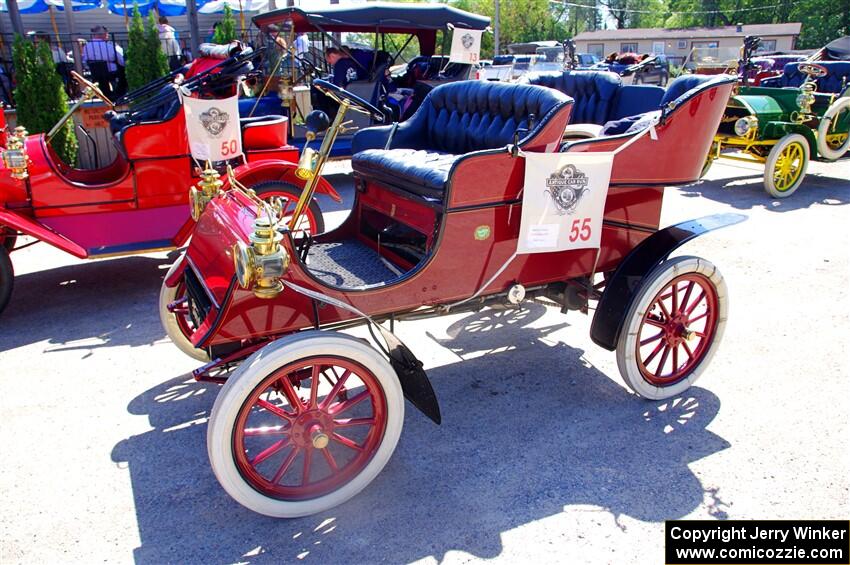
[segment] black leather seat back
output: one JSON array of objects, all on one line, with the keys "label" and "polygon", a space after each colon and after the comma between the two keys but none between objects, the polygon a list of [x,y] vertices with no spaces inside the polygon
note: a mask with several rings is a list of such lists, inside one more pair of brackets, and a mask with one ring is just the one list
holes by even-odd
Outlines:
[{"label": "black leather seat back", "polygon": [[574,71],[569,70],[560,72],[544,72],[532,73],[523,78],[521,82],[554,88],[566,94],[576,100],[570,116],[570,123],[595,124],[602,125],[611,118],[613,111],[615,98],[621,86],[621,80],[616,74],[605,71]]},{"label": "black leather seat back", "polygon": [[501,148],[512,142],[514,134],[519,128],[528,128],[530,115],[538,122],[552,110],[564,103],[565,97],[551,90],[534,86],[478,81],[464,81],[441,85],[430,92],[417,112],[405,125],[405,129],[416,131],[418,135],[412,148],[434,150],[451,154],[464,154],[480,150]]}]

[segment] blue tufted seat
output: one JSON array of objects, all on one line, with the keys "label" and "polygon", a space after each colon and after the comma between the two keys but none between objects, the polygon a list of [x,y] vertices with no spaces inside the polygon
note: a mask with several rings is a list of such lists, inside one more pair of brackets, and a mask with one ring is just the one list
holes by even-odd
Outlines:
[{"label": "blue tufted seat", "polygon": [[[685,100],[709,83],[718,82],[718,75],[683,75],[670,82],[658,105],[652,110],[624,117],[607,122],[600,135],[617,135],[625,133],[633,133],[647,127],[660,113],[663,108],[667,107],[671,109],[678,106]],[[721,82],[726,79],[721,75]]]},{"label": "blue tufted seat", "polygon": [[602,71],[555,71],[547,72],[533,73],[524,77],[524,82],[556,89],[573,98],[575,102],[570,117],[569,123],[588,123],[601,125],[610,119],[614,105],[614,100],[621,86],[621,79],[613,73]]},{"label": "blue tufted seat", "polygon": [[[494,82],[464,81],[438,86],[429,93],[418,110],[409,120],[398,125],[394,133],[391,126],[368,128],[357,133],[352,142],[352,167],[357,174],[407,191],[430,200],[442,200],[453,167],[462,157],[478,151],[503,148],[512,142],[515,131],[528,127],[529,117],[534,115],[534,127],[522,139],[530,139],[539,132],[555,112],[571,102],[568,97],[556,91],[535,86]],[[390,147],[385,149],[389,139]]]},{"label": "blue tufted seat", "polygon": [[[816,79],[817,91],[824,93],[841,93],[842,89],[850,83],[850,61],[815,61],[816,64],[824,66],[829,71],[827,75]],[[799,71],[798,62],[792,62],[785,65],[782,75],[761,80],[760,86],[769,87],[798,87],[803,83],[807,76]]]},{"label": "blue tufted seat", "polygon": [[531,73],[524,78],[524,82],[554,88],[574,98],[575,104],[570,116],[570,123],[565,133],[565,139],[595,137],[601,134],[604,125],[612,121],[621,119],[626,116],[640,114],[656,109],[665,91],[662,87],[643,85],[623,85],[620,78],[617,74],[606,71],[567,70],[559,72],[551,72]]}]

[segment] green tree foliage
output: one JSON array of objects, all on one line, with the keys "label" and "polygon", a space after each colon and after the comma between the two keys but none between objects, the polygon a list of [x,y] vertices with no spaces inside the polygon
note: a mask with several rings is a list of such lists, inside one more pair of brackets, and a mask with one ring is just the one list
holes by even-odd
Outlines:
[{"label": "green tree foliage", "polygon": [[162,42],[159,37],[159,30],[154,11],[150,10],[148,18],[145,27],[145,46],[149,59],[150,70],[152,77],[149,81],[166,75],[169,71],[168,60],[162,48]]},{"label": "green tree foliage", "polygon": [[757,24],[799,22],[803,24],[796,48],[805,49],[817,48],[842,35],[850,34],[850,1],[822,0],[666,0],[666,9],[670,12],[716,12],[714,13],[668,14],[664,22],[665,27],[674,28],[697,26],[715,26],[734,25],[738,23]]},{"label": "green tree foliage", "polygon": [[133,16],[129,28],[129,38],[126,56],[126,72],[128,84],[130,90],[138,88],[168,73],[167,59],[163,51],[153,10],[151,11],[147,20],[143,20],[137,6],[134,5]]},{"label": "green tree foliage", "polygon": [[[44,133],[49,131],[62,117],[68,110],[68,100],[61,78],[56,71],[49,45],[45,42],[40,42],[36,45],[18,35],[15,39],[13,50],[13,57],[16,71],[17,83],[14,93],[16,103],[17,123],[27,128],[30,133]],[[54,137],[51,144],[63,161],[72,165],[76,163],[78,145],[74,130],[73,120],[68,120],[65,125]]]},{"label": "green tree foliage", "polygon": [[130,91],[142,86],[148,82],[147,77],[148,75],[145,62],[145,33],[143,21],[137,5],[134,5],[133,13],[128,32],[128,44],[125,55],[126,65],[126,75]]},{"label": "green tree foliage", "polygon": [[[500,42],[503,48],[509,44],[551,39],[562,40],[570,36],[568,29],[569,6],[547,0],[503,0],[500,5]],[[494,0],[454,0],[449,3],[457,8],[493,18],[495,10]],[[482,35],[482,58],[489,58],[493,56],[494,38],[492,34],[486,33]],[[450,45],[450,34],[445,39],[447,52]],[[442,34],[438,34],[437,46],[441,45]],[[578,31],[585,29],[582,24]]]},{"label": "green tree foliage", "polygon": [[222,19],[217,27],[213,36],[213,43],[220,44],[227,44],[237,39],[236,24],[232,11],[229,5],[225,4]]}]

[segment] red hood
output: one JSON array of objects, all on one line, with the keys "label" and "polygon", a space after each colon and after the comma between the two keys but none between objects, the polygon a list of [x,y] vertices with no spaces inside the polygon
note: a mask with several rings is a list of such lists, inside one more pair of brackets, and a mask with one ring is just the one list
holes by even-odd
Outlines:
[{"label": "red hood", "polygon": [[253,222],[256,217],[256,205],[239,191],[230,191],[211,201],[204,211],[193,233],[187,256],[192,266],[219,304],[223,304],[227,291],[235,273],[232,249],[234,244],[238,242],[249,244],[249,237],[253,230]]}]

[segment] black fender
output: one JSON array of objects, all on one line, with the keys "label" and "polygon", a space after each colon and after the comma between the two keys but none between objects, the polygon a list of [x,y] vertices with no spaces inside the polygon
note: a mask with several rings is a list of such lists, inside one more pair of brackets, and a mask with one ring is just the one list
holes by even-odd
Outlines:
[{"label": "black fender", "polygon": [[404,396],[409,401],[426,416],[439,426],[441,422],[441,415],[439,405],[433,388],[423,368],[422,362],[391,332],[379,324],[373,324],[379,331],[387,345],[388,349],[385,353],[388,357],[391,365],[396,372],[400,382]]},{"label": "black fender", "polygon": [[730,213],[713,215],[676,224],[657,231],[634,248],[623,260],[607,283],[593,318],[590,334],[592,340],[598,345],[609,350],[615,350],[629,307],[645,276],[676,249],[685,243],[710,231],[737,224],[745,220],[745,215]]}]

